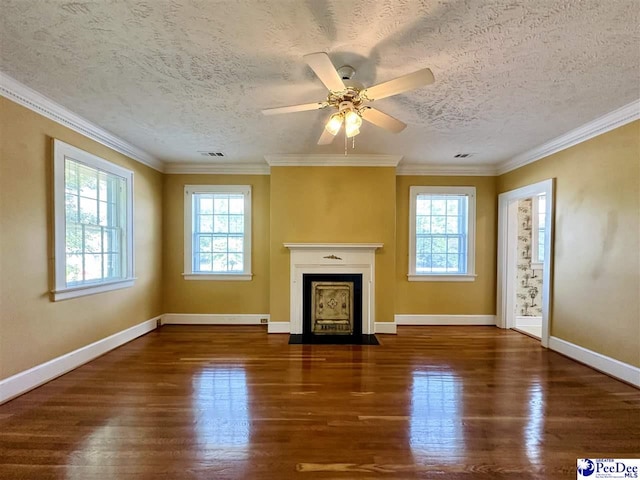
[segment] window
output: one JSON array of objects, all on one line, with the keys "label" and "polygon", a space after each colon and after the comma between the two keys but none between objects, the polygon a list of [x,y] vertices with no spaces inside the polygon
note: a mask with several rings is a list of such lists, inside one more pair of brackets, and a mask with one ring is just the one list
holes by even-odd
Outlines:
[{"label": "window", "polygon": [[184,241],[185,251],[185,279],[192,280],[251,280],[251,186],[215,185],[185,185],[185,237]]},{"label": "window", "polygon": [[474,263],[475,239],[475,187],[434,187],[412,186],[410,192],[409,281],[471,281],[475,280]]},{"label": "window", "polygon": [[133,176],[132,172],[58,140],[54,140],[54,206],[55,228],[55,288],[53,292],[54,301],[121,288],[133,286],[133,197],[132,190]]},{"label": "window", "polygon": [[532,268],[538,269],[542,269],[545,255],[544,248],[545,243],[546,199],[545,193],[537,196],[533,197],[532,208],[532,238],[531,261]]}]

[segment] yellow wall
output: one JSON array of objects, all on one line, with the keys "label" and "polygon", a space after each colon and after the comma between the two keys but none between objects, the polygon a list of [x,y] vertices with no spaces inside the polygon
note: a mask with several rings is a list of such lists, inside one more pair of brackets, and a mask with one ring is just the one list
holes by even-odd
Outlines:
[{"label": "yellow wall", "polygon": [[394,309],[395,245],[395,168],[385,167],[272,167],[271,172],[271,285],[270,304],[272,321],[289,321],[289,310],[290,254],[282,243],[309,242],[332,243],[366,243],[383,242],[385,247],[376,251],[376,322],[393,321]]},{"label": "yellow wall", "polygon": [[504,192],[549,178],[556,178],[554,269],[552,274],[551,335],[632,365],[640,366],[640,126],[637,121],[498,177],[498,192]]},{"label": "yellow wall", "polygon": [[[164,313],[250,314],[269,314],[269,212],[270,180],[268,175],[199,175],[165,175],[164,184]],[[216,185],[220,184],[252,186],[252,271],[254,275],[251,281],[216,281],[184,280],[182,276],[184,269],[184,186],[197,184]]]},{"label": "yellow wall", "polygon": [[[398,176],[396,182],[397,232],[396,271],[396,314],[412,314],[491,315],[495,314],[496,294],[496,228],[497,222],[496,177]],[[410,195],[409,190],[411,186],[476,186],[476,238],[475,269],[477,276],[475,282],[408,282],[409,230],[409,213]]]},{"label": "yellow wall", "polygon": [[[162,273],[161,238],[162,175],[155,171],[7,99],[0,97],[0,380],[161,314],[161,277]],[[52,260],[52,138],[56,138],[134,171],[135,266],[136,281],[134,287],[57,302],[51,302],[48,293],[51,287],[49,264]]]}]

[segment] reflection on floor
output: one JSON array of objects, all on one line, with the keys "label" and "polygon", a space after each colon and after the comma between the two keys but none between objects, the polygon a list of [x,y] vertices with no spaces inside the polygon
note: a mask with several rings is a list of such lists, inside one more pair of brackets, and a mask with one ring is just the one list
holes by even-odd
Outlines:
[{"label": "reflection on floor", "polygon": [[249,479],[349,480],[354,479],[576,479],[576,459],[591,454],[603,458],[633,458],[638,453],[640,391],[544,348],[525,335],[492,327],[399,327],[397,335],[378,335],[382,345],[288,345],[288,335],[267,335],[263,326],[164,326],[0,407],[0,477],[4,480],[21,479],[216,480]]}]

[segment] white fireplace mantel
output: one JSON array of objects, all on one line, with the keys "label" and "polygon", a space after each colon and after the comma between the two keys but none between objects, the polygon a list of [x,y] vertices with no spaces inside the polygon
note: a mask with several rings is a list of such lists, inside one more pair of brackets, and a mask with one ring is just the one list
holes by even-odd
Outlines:
[{"label": "white fireplace mantel", "polygon": [[290,334],[303,334],[303,274],[362,274],[362,334],[374,334],[375,314],[375,250],[383,247],[383,243],[283,243],[290,251]]}]

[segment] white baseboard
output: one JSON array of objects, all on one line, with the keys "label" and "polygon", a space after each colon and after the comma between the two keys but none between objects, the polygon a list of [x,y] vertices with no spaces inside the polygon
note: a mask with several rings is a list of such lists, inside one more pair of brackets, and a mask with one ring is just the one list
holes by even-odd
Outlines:
[{"label": "white baseboard", "polygon": [[542,323],[542,317],[536,316],[516,316],[515,321],[515,326],[518,327],[522,326],[527,327],[541,327]]},{"label": "white baseboard", "polygon": [[85,346],[24,371],[0,381],[0,404],[10,400],[74,369],[124,344],[157,328],[159,317],[158,316]]},{"label": "white baseboard", "polygon": [[268,325],[268,333],[272,333],[276,334],[281,333],[289,334],[290,332],[290,327],[291,323],[289,322],[269,322]]},{"label": "white baseboard", "polygon": [[375,322],[374,329],[375,327],[375,333],[386,334],[397,334],[397,326],[395,321],[393,322]]},{"label": "white baseboard", "polygon": [[628,364],[566,341],[556,337],[551,336],[549,339],[549,349],[553,350],[604,373],[636,386],[640,388],[640,368]]},{"label": "white baseboard", "polygon": [[161,325],[171,324],[194,325],[259,325],[264,323],[260,320],[264,319],[269,320],[270,314],[179,314],[171,313],[162,315]]},{"label": "white baseboard", "polygon": [[416,326],[425,325],[423,326],[432,325],[496,325],[496,319],[495,315],[403,315],[395,315],[395,323],[398,325],[412,325]]}]

